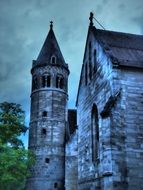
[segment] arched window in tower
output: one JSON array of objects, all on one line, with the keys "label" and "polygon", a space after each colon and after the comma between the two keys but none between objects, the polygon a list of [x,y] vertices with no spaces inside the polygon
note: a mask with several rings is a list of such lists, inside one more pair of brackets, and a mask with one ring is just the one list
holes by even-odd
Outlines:
[{"label": "arched window in tower", "polygon": [[94,103],[92,110],[91,117],[91,131],[92,147],[92,159],[93,163],[97,163],[97,162],[99,158],[99,128],[98,113],[97,107]]},{"label": "arched window in tower", "polygon": [[51,58],[51,62],[52,64],[56,64],[56,56],[53,55]]},{"label": "arched window in tower", "polygon": [[47,85],[45,86],[50,87],[51,85],[51,77],[49,76],[47,76],[47,82],[46,80]]},{"label": "arched window in tower", "polygon": [[51,85],[51,76],[49,75],[46,76],[45,74],[43,77],[42,75],[42,86],[43,88],[48,87],[52,86]]},{"label": "arched window in tower", "polygon": [[42,86],[43,88],[46,87],[46,77],[44,76],[42,76]]},{"label": "arched window in tower", "polygon": [[63,89],[64,85],[64,78],[61,76],[57,76],[56,79],[56,88],[58,88]]},{"label": "arched window in tower", "polygon": [[61,89],[63,89],[64,83],[64,79],[62,77],[60,80],[60,84],[59,85]]},{"label": "arched window in tower", "polygon": [[94,70],[93,68],[95,74],[97,70],[97,55],[96,50],[95,48],[93,57],[94,59]]}]

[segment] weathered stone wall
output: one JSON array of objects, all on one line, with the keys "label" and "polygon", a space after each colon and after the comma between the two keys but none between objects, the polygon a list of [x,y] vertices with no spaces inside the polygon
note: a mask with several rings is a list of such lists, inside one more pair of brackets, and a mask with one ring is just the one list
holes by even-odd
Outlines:
[{"label": "weathered stone wall", "polygon": [[[132,190],[136,189],[139,190],[143,188],[142,186],[143,174],[142,176],[143,166],[142,162],[143,156],[143,135],[143,116],[142,118],[143,110],[143,73],[141,70],[129,67],[114,67],[113,69],[109,58],[105,54],[101,47],[91,34],[88,37],[88,38],[82,71],[77,103],[78,123],[79,128],[78,133],[78,190],[96,189],[105,190]],[[91,128],[92,124],[92,111],[93,105],[96,105],[98,114],[99,132],[99,159],[94,163],[92,159],[92,132]],[[94,63],[93,56],[89,61],[89,43],[92,42],[92,50],[91,55],[96,48],[96,55],[97,71],[92,74],[92,78],[89,77],[89,62]],[[102,112],[109,106],[108,114],[102,115]],[[87,85],[85,81],[87,71]],[[94,68],[92,67],[92,73]]]},{"label": "weathered stone wall", "polygon": [[78,171],[78,159],[77,161],[78,153],[77,140],[78,136],[77,135],[77,131],[75,131],[72,135],[69,141],[67,142],[66,146],[66,150],[65,167],[65,184],[66,190],[77,190]]},{"label": "weathered stone wall", "polygon": [[[109,98],[112,94],[113,89],[112,78],[112,70],[110,60],[105,55],[100,45],[95,41],[94,36],[90,35],[87,42],[87,47],[90,41],[92,42],[92,54],[93,56],[94,49],[96,49],[97,54],[96,56],[97,72],[92,74],[92,78],[93,79],[89,80],[89,74],[88,77],[88,82],[86,86],[85,81],[85,64],[88,64],[89,69],[89,55],[88,57],[89,52],[88,48],[87,48],[85,56],[83,70],[82,69],[81,81],[79,89],[79,93],[77,105],[78,119],[78,124],[79,128],[78,133],[78,190],[90,190],[94,189],[111,190],[113,189],[112,176],[113,171],[112,168],[112,159],[110,139],[111,133],[111,121],[110,117],[103,119],[101,118],[100,114]],[[96,105],[98,111],[99,135],[100,142],[99,147],[100,147],[99,158],[94,164],[92,158],[92,142],[91,143],[92,136],[91,129],[92,117],[91,119],[93,105]],[[92,65],[94,61],[92,56],[92,61],[91,59]]]},{"label": "weathered stone wall", "polygon": [[114,86],[121,87],[121,93],[120,98],[113,112],[112,135],[112,146],[113,150],[112,151],[113,161],[112,161],[114,172],[114,189],[122,190],[123,189],[134,190],[134,189],[138,190],[143,189],[143,174],[142,176],[143,168],[143,162],[142,164],[143,156],[143,116],[142,118],[143,110],[143,71],[135,69],[129,68],[122,68],[120,69],[114,69]]},{"label": "weathered stone wall", "polygon": [[[67,112],[67,78],[68,76],[67,71],[62,68],[56,67],[54,66],[50,68],[49,66],[47,67],[40,67],[34,69],[32,74],[37,77],[40,84],[40,78],[45,72],[50,73],[52,77],[51,86],[43,88],[39,85],[38,89],[34,90],[31,95],[31,114],[29,136],[29,149],[33,150],[36,156],[36,161],[35,165],[31,169],[31,175],[28,179],[27,184],[27,190],[41,190],[41,188],[44,190],[50,190],[55,189],[62,190],[64,189],[65,171],[65,125],[67,121],[67,116],[66,118]],[[56,87],[56,75],[60,74],[64,75],[65,85],[62,89]],[[44,115],[44,111],[46,114]]]}]

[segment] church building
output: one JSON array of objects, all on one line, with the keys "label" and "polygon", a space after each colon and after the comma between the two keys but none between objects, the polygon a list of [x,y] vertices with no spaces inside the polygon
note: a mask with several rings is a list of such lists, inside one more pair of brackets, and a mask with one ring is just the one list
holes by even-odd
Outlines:
[{"label": "church building", "polygon": [[31,71],[32,77],[31,104],[31,112],[29,134],[29,149],[33,151],[36,156],[36,161],[34,165],[30,170],[31,175],[27,178],[26,190],[139,190],[143,189],[143,36],[99,29],[97,29],[93,22],[94,16],[91,12],[89,20],[90,20],[82,66],[76,102],[76,109],[68,109],[68,77],[70,73],[68,65],[65,61],[55,36],[53,29],[53,23],[51,22],[49,33],[37,58],[33,63]]}]

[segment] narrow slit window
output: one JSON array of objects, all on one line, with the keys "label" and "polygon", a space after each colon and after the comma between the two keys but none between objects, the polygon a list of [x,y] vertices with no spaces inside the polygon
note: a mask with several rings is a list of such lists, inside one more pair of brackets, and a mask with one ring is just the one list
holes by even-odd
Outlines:
[{"label": "narrow slit window", "polygon": [[46,135],[47,133],[46,129],[44,127],[42,130],[42,135]]},{"label": "narrow slit window", "polygon": [[47,117],[47,111],[43,111],[42,115],[43,117]]},{"label": "narrow slit window", "polygon": [[62,90],[63,89],[64,83],[64,79],[62,78],[61,77],[59,86]]},{"label": "narrow slit window", "polygon": [[91,131],[92,135],[91,133],[92,139],[92,160],[94,163],[97,162],[98,158],[99,160],[99,131],[98,112],[97,108],[94,104],[92,111],[92,113],[91,120],[92,118],[91,125]]},{"label": "narrow slit window", "polygon": [[92,46],[91,42],[89,42],[89,59],[88,63],[89,61],[88,67],[89,65],[89,74],[88,72],[89,75],[88,76],[90,81],[92,77],[92,62],[91,58]]},{"label": "narrow slit window", "polygon": [[45,158],[45,163],[49,163],[50,161],[50,159],[49,158]]},{"label": "narrow slit window", "polygon": [[89,77],[90,81],[92,77],[92,64],[90,60],[89,62]]},{"label": "narrow slit window", "polygon": [[94,51],[94,72],[98,71],[97,70],[97,57],[96,48]]},{"label": "narrow slit window", "polygon": [[56,88],[59,88],[59,83],[60,79],[57,75],[56,80]]},{"label": "narrow slit window", "polygon": [[58,183],[56,181],[54,184],[54,188],[58,188]]}]

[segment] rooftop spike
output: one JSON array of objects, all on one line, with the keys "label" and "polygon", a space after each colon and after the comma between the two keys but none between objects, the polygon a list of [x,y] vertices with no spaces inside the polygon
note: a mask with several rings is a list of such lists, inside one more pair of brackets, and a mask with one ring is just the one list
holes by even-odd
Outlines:
[{"label": "rooftop spike", "polygon": [[89,18],[90,22],[90,26],[93,26],[93,20],[94,16],[93,12],[90,12],[90,17]]},{"label": "rooftop spike", "polygon": [[53,29],[53,21],[50,21],[50,29]]}]

